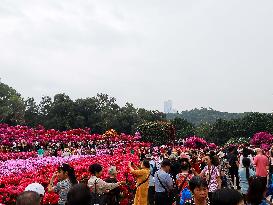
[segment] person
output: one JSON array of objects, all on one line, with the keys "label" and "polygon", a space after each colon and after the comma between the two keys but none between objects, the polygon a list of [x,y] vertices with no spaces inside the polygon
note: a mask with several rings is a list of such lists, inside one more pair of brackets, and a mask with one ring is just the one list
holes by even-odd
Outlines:
[{"label": "person", "polygon": [[243,195],[246,200],[246,196],[249,186],[249,179],[255,175],[255,172],[251,169],[250,168],[251,162],[250,158],[245,157],[242,161],[242,167],[243,168],[239,169],[239,178],[241,190],[241,192]]},{"label": "person", "polygon": [[43,157],[44,153],[44,150],[42,145],[37,151],[38,155],[38,157]]},{"label": "person", "polygon": [[178,160],[177,159],[177,158],[175,154],[171,154],[169,157],[169,158],[171,162],[171,166],[170,173],[171,177],[175,180],[176,178],[176,176],[179,172],[180,174],[181,168],[181,166]]},{"label": "person", "polygon": [[[59,199],[58,204],[61,205],[65,205],[65,204],[67,200],[67,194],[71,187],[75,184],[77,184],[77,181],[74,170],[71,166],[67,164],[63,164],[63,165],[59,167],[57,172],[53,174],[52,179],[51,177],[50,183],[48,187],[48,191],[51,192],[53,191],[59,194]],[[59,181],[55,187],[53,183],[57,175],[58,179],[58,181]]]},{"label": "person", "polygon": [[208,155],[207,153],[203,160],[206,164],[206,165],[202,171],[201,170],[200,176],[206,179],[208,184],[209,190],[209,197],[211,200],[212,193],[218,189],[222,188],[221,187],[221,182],[220,173],[217,167],[219,162],[217,158],[212,154],[214,153],[209,153]]},{"label": "person", "polygon": [[164,159],[161,163],[161,167],[160,170],[155,173],[155,205],[168,205],[172,204],[172,200],[169,195],[169,194],[173,189],[173,181],[170,175],[168,174],[170,170],[171,164],[171,163],[168,159]]},{"label": "person", "polygon": [[120,186],[121,185],[126,184],[123,181],[114,183],[108,183],[101,179],[102,171],[103,170],[101,165],[96,163],[89,166],[89,170],[92,175],[89,179],[88,182],[88,186],[93,194],[93,197],[96,197],[96,203],[98,202],[104,204],[105,202],[105,198],[104,194],[111,190]]},{"label": "person", "polygon": [[231,147],[230,149],[229,147],[229,155],[228,153],[227,158],[229,165],[229,173],[231,177],[232,182],[233,184],[235,179],[236,181],[236,188],[239,189],[240,189],[239,182],[238,169],[239,171],[239,163],[237,153],[237,149],[235,147]]},{"label": "person", "polygon": [[240,155],[239,162],[239,168],[240,170],[243,166],[243,162],[242,164],[243,158],[249,158],[250,160],[250,167],[253,166],[253,159],[250,153],[250,150],[248,148],[244,147],[242,151],[242,154]]},{"label": "person", "polygon": [[227,188],[223,188],[215,191],[212,196],[211,205],[244,205],[244,198],[242,194],[236,190],[234,189]]},{"label": "person", "polygon": [[75,185],[74,185],[69,191],[67,195],[67,205],[91,205],[92,203],[91,193],[89,188],[86,184],[80,183]]},{"label": "person", "polygon": [[148,154],[144,157],[149,160],[150,168],[150,175],[149,182],[148,195],[148,199],[149,205],[154,205],[155,197],[155,186],[154,177],[156,170],[157,172],[157,167],[156,162],[152,159],[152,155],[150,154]]},{"label": "person", "polygon": [[266,194],[266,184],[264,183],[264,179],[261,177],[256,177],[258,176],[254,177],[250,180],[248,193],[247,194],[247,201],[248,205],[270,205],[266,202],[265,198]]},{"label": "person", "polygon": [[208,198],[208,190],[209,192],[207,181],[203,178],[199,176],[194,176],[189,182],[189,186],[190,190],[192,193],[192,197],[191,199],[187,199],[184,204],[187,205],[209,205],[210,203],[209,199]]},{"label": "person", "polygon": [[33,191],[25,191],[19,195],[16,200],[16,205],[39,205],[41,203],[41,199],[39,194],[37,192]]},{"label": "person", "polygon": [[190,180],[193,176],[193,174],[189,173],[190,165],[189,161],[185,158],[182,158],[181,161],[181,172],[176,175],[176,180],[177,190],[179,198],[179,203],[182,205],[183,205],[186,200],[191,198],[191,194],[189,188],[189,184],[188,184]]},{"label": "person", "polygon": [[[117,187],[111,190],[107,193],[106,194],[106,204],[117,205],[119,204],[120,192],[121,192],[119,188],[120,187]],[[116,178],[118,173],[115,166],[111,166],[108,171],[109,177],[105,179],[105,182],[110,183],[116,183],[119,181]]]},{"label": "person", "polygon": [[256,167],[256,176],[260,176],[266,185],[267,183],[267,171],[269,168],[269,162],[268,158],[264,155],[262,150],[259,148],[256,150],[257,154],[254,159],[254,164]]},{"label": "person", "polygon": [[135,196],[134,201],[134,205],[147,205],[148,203],[148,193],[149,183],[150,171],[150,167],[149,160],[145,159],[141,162],[141,169],[139,169],[135,167],[137,169],[135,169],[131,166],[135,165],[130,162],[128,165],[130,172],[135,176],[136,176],[137,185],[135,186],[137,187]]},{"label": "person", "polygon": [[273,146],[272,146],[269,152],[269,183],[267,184],[271,185],[272,183],[273,168]]},{"label": "person", "polygon": [[30,184],[26,187],[24,191],[33,191],[39,194],[41,198],[41,202],[42,200],[42,199],[45,193],[45,189],[44,188],[41,184],[37,183],[32,183]]}]

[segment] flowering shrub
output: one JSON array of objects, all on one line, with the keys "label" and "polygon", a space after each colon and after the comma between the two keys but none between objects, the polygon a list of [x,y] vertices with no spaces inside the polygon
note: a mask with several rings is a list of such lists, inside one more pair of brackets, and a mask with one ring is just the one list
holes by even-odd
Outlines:
[{"label": "flowering shrub", "polygon": [[258,132],[260,133],[256,133],[253,137],[250,142],[253,145],[258,146],[263,149],[268,150],[273,142],[273,135],[269,134],[271,133],[263,132]]},{"label": "flowering shrub", "polygon": [[[30,166],[30,168],[25,167],[24,171],[17,172],[10,172],[8,176],[2,176],[0,180],[0,203],[7,204],[15,204],[16,198],[25,188],[29,184],[35,182],[41,183],[45,188],[49,185],[49,180],[56,171],[58,166],[64,162],[68,162],[75,170],[78,181],[86,181],[90,175],[88,171],[89,165],[95,163],[100,163],[104,167],[103,171],[102,178],[106,178],[108,168],[112,165],[116,166],[119,172],[117,176],[117,180],[127,180],[131,186],[126,188],[126,186],[122,187],[124,194],[124,198],[122,204],[126,204],[126,201],[128,201],[128,191],[134,187],[134,179],[132,175],[128,174],[128,162],[133,162],[136,164],[138,163],[139,159],[137,155],[129,154],[122,154],[122,150],[118,149],[120,150],[116,150],[113,156],[108,155],[100,156],[85,156],[65,160],[62,158],[48,158],[42,159],[38,162],[32,161],[28,162]],[[57,204],[58,199],[58,195],[54,193],[46,193],[42,204]],[[24,162],[12,162],[19,164],[18,168],[22,168]],[[32,168],[36,166],[36,170]]]},{"label": "flowering shrub", "polygon": [[136,139],[140,136],[134,136],[122,134],[118,135],[115,130],[111,130],[107,131],[104,135],[94,134],[90,135],[90,128],[80,129],[74,129],[61,132],[53,129],[47,130],[44,127],[40,126],[36,128],[30,128],[26,126],[19,126],[21,125],[13,126],[9,126],[6,124],[0,124],[0,145],[3,145],[7,147],[13,147],[14,143],[18,145],[23,142],[26,143],[26,146],[33,146],[38,141],[41,145],[45,145],[47,143],[62,143],[66,144],[70,142],[76,142],[99,141],[103,141],[105,140],[113,142],[127,141],[131,141]]},{"label": "flowering shrub", "polygon": [[10,152],[6,153],[0,152],[0,162],[3,161],[15,159],[24,159],[33,158],[37,157],[37,152],[22,152],[14,153]]},{"label": "flowering shrub", "polygon": [[207,147],[208,143],[202,138],[195,136],[190,136],[192,137],[186,138],[184,145],[185,147],[195,149],[202,149],[206,147]]},{"label": "flowering shrub", "polygon": [[238,138],[231,138],[226,142],[225,146],[230,147],[228,146],[234,145],[232,146],[237,145],[248,144],[250,140],[249,138],[244,137],[240,137]]}]

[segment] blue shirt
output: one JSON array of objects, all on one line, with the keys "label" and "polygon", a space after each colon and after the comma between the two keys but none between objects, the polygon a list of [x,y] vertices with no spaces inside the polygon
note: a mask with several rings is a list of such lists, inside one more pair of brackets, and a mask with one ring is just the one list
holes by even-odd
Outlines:
[{"label": "blue shirt", "polygon": [[[238,171],[239,176],[241,191],[243,194],[247,194],[249,186],[249,185],[246,175],[246,168],[243,168],[239,169],[239,173]],[[255,172],[251,169],[249,169],[249,177],[251,177],[255,175]]]},{"label": "blue shirt", "polygon": [[[150,173],[154,172],[153,171],[153,169],[156,165],[155,161],[151,160],[149,161],[150,165]],[[153,177],[151,173],[150,175],[149,182],[149,186],[155,186],[154,177],[154,175]]]},{"label": "blue shirt", "polygon": [[[164,192],[168,191],[168,192],[172,190],[173,188],[173,181],[170,175],[161,169],[155,173],[155,192]],[[159,181],[160,178],[161,183]],[[163,185],[163,186],[162,187],[161,182]],[[163,188],[163,187],[164,186],[166,189]]]}]

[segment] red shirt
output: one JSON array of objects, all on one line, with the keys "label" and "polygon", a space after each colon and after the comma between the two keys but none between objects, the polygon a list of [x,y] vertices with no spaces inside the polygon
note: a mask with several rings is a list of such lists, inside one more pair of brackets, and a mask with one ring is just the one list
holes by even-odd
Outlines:
[{"label": "red shirt", "polygon": [[258,154],[260,155],[257,155],[254,159],[254,163],[256,166],[256,176],[265,177],[267,177],[267,168],[265,167],[269,166],[269,162],[268,158],[264,155]]}]

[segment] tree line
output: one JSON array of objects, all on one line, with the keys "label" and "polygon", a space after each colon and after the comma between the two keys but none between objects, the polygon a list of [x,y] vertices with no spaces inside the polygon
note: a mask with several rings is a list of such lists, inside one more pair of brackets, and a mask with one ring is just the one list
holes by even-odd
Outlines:
[{"label": "tree line", "polygon": [[[116,102],[116,99],[105,94],[98,94],[92,97],[84,98],[73,100],[67,95],[63,93],[57,94],[52,98],[48,96],[44,96],[38,104],[33,98],[23,99],[17,91],[4,83],[0,82],[0,123],[6,123],[12,125],[27,125],[33,127],[41,124],[48,129],[66,130],[76,128],[90,127],[93,133],[102,133],[112,128],[121,133],[132,134],[140,130],[147,132],[142,134],[148,136],[149,139],[156,137],[158,142],[158,136],[153,133],[162,133],[162,129],[166,128],[166,132],[171,133],[177,138],[185,138],[192,135],[197,135],[204,138],[209,141],[220,145],[226,143],[230,138],[251,137],[257,132],[261,131],[265,131],[273,133],[273,117],[271,113],[246,113],[240,116],[233,114],[234,118],[230,119],[223,119],[215,117],[213,122],[204,120],[199,123],[195,124],[185,119],[181,115],[177,115],[168,120],[166,114],[156,110],[148,110],[141,108],[135,108],[132,103],[127,103],[123,106],[119,106]],[[194,113],[199,113],[199,119],[209,119],[202,108],[201,110],[194,109]],[[170,131],[170,124],[174,127],[174,131]],[[164,138],[168,137],[168,134],[163,134]],[[214,110],[213,114],[217,114]],[[155,129],[161,130],[159,132]]]}]

